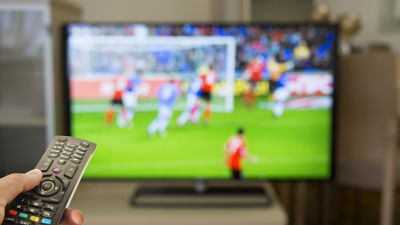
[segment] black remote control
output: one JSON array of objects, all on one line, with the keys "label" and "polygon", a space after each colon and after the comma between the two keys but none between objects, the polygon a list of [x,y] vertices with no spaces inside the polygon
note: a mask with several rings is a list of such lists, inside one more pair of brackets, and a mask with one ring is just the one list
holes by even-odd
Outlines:
[{"label": "black remote control", "polygon": [[23,193],[18,196],[11,203],[6,206],[5,216],[2,225],[9,225],[13,224],[24,225],[39,224],[54,225],[58,224],[66,207],[68,207],[85,169],[96,148],[96,144],[81,139],[65,136],[55,136],[49,146],[37,165],[36,168],[41,170],[43,174],[40,184],[31,190]]}]

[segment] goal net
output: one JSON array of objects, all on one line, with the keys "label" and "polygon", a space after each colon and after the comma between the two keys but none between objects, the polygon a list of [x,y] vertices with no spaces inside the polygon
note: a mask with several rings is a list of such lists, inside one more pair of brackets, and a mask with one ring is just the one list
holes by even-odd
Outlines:
[{"label": "goal net", "polygon": [[[174,108],[180,110],[185,109],[186,90],[190,81],[198,77],[204,68],[212,66],[218,75],[218,82],[214,86],[212,92],[212,106],[214,111],[225,112],[231,112],[233,108],[235,68],[236,40],[232,37],[208,36],[187,37],[183,36],[170,36],[166,37],[152,36],[139,37],[115,36],[73,36],[68,41],[68,64],[72,100],[77,102],[84,100],[85,104],[75,104],[72,111],[106,111],[106,106],[98,101],[112,99],[113,89],[112,79],[122,71],[124,61],[128,58],[133,61],[136,71],[140,71],[142,81],[138,91],[139,100],[137,107],[138,111],[157,110],[157,90],[160,85],[171,79],[175,79],[181,90],[181,95]],[[93,104],[86,103],[93,99]]]}]

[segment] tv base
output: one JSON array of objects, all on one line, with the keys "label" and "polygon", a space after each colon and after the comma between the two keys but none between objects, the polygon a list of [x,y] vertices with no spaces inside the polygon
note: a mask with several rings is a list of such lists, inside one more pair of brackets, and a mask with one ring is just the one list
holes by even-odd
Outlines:
[{"label": "tv base", "polygon": [[263,207],[268,206],[273,202],[267,191],[261,183],[257,185],[237,185],[233,184],[229,185],[208,185],[203,181],[198,181],[194,184],[174,185],[175,186],[162,185],[151,185],[147,184],[138,186],[134,191],[130,199],[130,205],[137,207],[177,206],[178,207],[243,207]]}]

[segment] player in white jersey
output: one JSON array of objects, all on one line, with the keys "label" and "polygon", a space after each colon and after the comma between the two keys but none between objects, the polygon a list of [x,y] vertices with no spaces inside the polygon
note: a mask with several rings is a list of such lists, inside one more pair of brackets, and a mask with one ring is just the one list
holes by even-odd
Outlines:
[{"label": "player in white jersey", "polygon": [[162,136],[166,136],[166,128],[168,127],[173,111],[173,106],[175,102],[179,95],[179,87],[175,84],[173,80],[168,81],[170,82],[164,84],[158,89],[158,93],[159,107],[157,116],[151,123],[148,127],[148,135],[153,136],[158,132]]},{"label": "player in white jersey", "polygon": [[198,78],[194,78],[189,84],[187,90],[187,96],[186,100],[187,100],[185,112],[184,110],[181,115],[178,117],[177,122],[179,126],[184,126],[187,122],[190,119],[192,123],[196,123],[198,121],[196,121],[198,117],[199,111],[198,103],[201,92],[201,86],[202,84],[200,79]]},{"label": "player in white jersey", "polygon": [[277,83],[277,87],[273,93],[273,100],[274,98],[273,107],[272,105],[274,115],[276,118],[280,118],[282,115],[284,111],[286,102],[290,97],[291,96],[286,84],[287,82],[287,77],[284,73],[280,78]]},{"label": "player in white jersey", "polygon": [[127,84],[125,89],[122,95],[122,103],[125,108],[125,119],[121,116],[119,116],[117,121],[120,128],[121,127],[127,127],[131,128],[133,125],[132,121],[135,114],[137,103],[138,94],[138,90],[142,82],[141,77],[140,79],[140,74],[134,74],[127,80]]}]

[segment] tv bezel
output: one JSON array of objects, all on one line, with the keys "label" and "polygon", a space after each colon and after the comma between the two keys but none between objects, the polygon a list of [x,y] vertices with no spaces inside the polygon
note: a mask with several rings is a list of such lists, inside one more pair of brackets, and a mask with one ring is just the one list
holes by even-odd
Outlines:
[{"label": "tv bezel", "polygon": [[336,174],[335,172],[336,164],[337,129],[338,119],[338,88],[339,78],[338,74],[339,68],[339,56],[338,52],[339,34],[339,26],[335,23],[314,23],[306,22],[284,23],[254,22],[211,22],[205,23],[193,22],[144,22],[137,21],[133,22],[71,22],[67,23],[62,26],[62,52],[61,63],[63,82],[64,103],[65,127],[64,135],[71,136],[72,132],[71,123],[72,120],[71,109],[70,84],[68,66],[68,27],[72,25],[131,25],[135,24],[154,25],[162,25],[181,26],[188,24],[199,26],[268,26],[285,28],[286,27],[303,27],[312,26],[325,27],[334,30],[334,48],[332,49],[333,57],[333,68],[332,72],[334,80],[333,85],[332,99],[331,118],[330,153],[330,176],[326,177],[314,177],[262,178],[247,178],[240,180],[233,180],[230,178],[214,178],[210,177],[200,178],[182,178],[178,177],[174,178],[158,178],[152,177],[148,178],[130,177],[123,178],[119,177],[108,177],[100,178],[82,177],[83,180],[90,181],[150,181],[154,182],[163,181],[179,181],[183,182],[201,180],[207,181],[230,182],[238,182],[242,183],[247,181],[251,182],[258,181],[334,181]]}]

